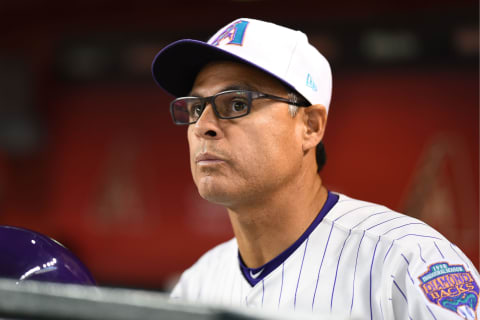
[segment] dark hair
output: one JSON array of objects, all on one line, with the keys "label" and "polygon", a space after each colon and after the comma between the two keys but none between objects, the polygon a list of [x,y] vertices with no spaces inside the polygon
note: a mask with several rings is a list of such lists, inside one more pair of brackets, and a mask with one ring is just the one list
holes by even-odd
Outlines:
[{"label": "dark hair", "polygon": [[317,168],[317,172],[320,172],[326,163],[327,157],[325,147],[322,140],[320,142],[316,147],[316,156]]}]

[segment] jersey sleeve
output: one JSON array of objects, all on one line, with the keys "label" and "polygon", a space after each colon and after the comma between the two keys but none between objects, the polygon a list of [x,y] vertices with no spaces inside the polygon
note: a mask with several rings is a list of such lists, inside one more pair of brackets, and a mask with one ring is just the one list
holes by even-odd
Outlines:
[{"label": "jersey sleeve", "polygon": [[203,302],[208,301],[212,288],[212,283],[216,282],[218,270],[232,262],[238,264],[236,240],[234,238],[211,249],[202,255],[191,267],[184,271],[170,295],[171,300],[179,300],[193,302]]},{"label": "jersey sleeve", "polygon": [[197,265],[195,265],[184,271],[180,278],[178,282],[175,286],[170,294],[170,299],[175,300],[191,301],[195,301],[199,294],[199,289],[200,287],[198,283],[196,283],[196,279],[193,274],[196,272]]},{"label": "jersey sleeve", "polygon": [[397,246],[391,262],[394,267],[390,275],[385,275],[384,279],[391,282],[385,300],[389,307],[394,319],[447,319],[458,320],[462,319],[477,320],[477,316],[480,278],[478,272],[472,263],[459,248],[455,246],[445,239],[422,238],[408,243],[408,246],[402,245]]},{"label": "jersey sleeve", "polygon": [[184,300],[185,298],[185,294],[186,288],[184,288],[185,284],[184,281],[182,281],[183,278],[185,273],[183,273],[176,285],[174,287],[170,294],[170,299],[175,300]]}]

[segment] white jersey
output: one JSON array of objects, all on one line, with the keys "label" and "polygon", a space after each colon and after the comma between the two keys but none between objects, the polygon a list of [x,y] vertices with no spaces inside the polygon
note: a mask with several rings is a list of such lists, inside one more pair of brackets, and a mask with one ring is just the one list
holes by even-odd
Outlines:
[{"label": "white jersey", "polygon": [[471,262],[459,249],[431,227],[416,219],[393,211],[383,206],[350,198],[344,195],[329,193],[327,201],[315,221],[293,245],[277,257],[260,268],[250,269],[245,266],[239,256],[237,242],[233,239],[214,248],[202,256],[192,267],[185,271],[171,294],[171,298],[211,304],[292,311],[312,312],[325,315],[333,314],[362,319],[477,319],[477,309],[479,293],[479,274]]}]

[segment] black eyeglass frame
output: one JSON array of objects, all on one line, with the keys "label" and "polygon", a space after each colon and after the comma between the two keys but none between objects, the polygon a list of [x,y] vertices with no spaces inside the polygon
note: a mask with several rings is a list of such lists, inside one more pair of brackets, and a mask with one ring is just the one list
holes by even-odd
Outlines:
[{"label": "black eyeglass frame", "polygon": [[[211,96],[207,97],[198,97],[192,96],[180,97],[174,100],[170,104],[170,112],[173,120],[176,125],[188,125],[196,123],[200,118],[206,107],[209,103],[218,119],[233,119],[243,117],[250,113],[253,100],[262,99],[269,99],[277,101],[283,102],[299,107],[308,107],[312,105],[306,100],[300,101],[294,101],[281,97],[255,91],[247,90],[227,90],[215,94]],[[247,111],[246,113],[241,115],[230,117],[225,117],[220,115],[214,102],[217,97],[225,94],[236,93],[240,92],[247,93],[248,98]],[[201,104],[202,108],[200,113],[198,117],[195,121],[189,122],[180,122],[175,119],[174,110],[174,106],[176,102],[186,99],[187,98],[198,99]]]}]

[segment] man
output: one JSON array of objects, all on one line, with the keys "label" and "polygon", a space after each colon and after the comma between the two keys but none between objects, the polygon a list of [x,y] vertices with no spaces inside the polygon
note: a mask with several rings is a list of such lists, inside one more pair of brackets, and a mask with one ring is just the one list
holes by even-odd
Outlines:
[{"label": "man", "polygon": [[218,31],[207,43],[193,40],[179,40],[160,51],[153,63],[153,77],[163,89],[177,97],[170,105],[174,123],[187,125],[192,175],[201,197],[227,208],[235,238],[210,250],[185,272],[171,294],[172,298],[198,302],[269,309],[305,311],[373,319],[477,319],[479,273],[466,256],[440,234],[422,222],[379,205],[360,201],[326,190],[318,173],[325,161],[322,143],[331,95],[331,73],[328,61],[308,42],[306,34],[270,23],[251,19],[238,19]]}]

